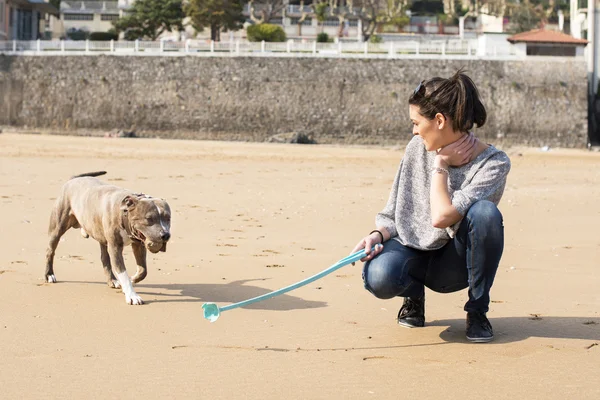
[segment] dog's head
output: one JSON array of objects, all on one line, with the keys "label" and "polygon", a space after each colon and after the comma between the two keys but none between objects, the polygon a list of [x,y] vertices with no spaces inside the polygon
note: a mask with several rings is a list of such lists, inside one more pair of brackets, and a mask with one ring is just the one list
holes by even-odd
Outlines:
[{"label": "dog's head", "polygon": [[166,250],[167,243],[170,238],[171,213],[169,205],[165,200],[142,195],[128,195],[122,202],[121,208],[125,213],[133,236],[143,241],[146,247],[150,252],[155,253]]}]

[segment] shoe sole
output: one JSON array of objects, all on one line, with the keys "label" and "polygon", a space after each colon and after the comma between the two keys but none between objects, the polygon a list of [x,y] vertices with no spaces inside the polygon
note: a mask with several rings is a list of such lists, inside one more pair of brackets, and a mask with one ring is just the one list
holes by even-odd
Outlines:
[{"label": "shoe sole", "polygon": [[473,338],[466,336],[467,340],[473,343],[486,343],[491,342],[494,338],[493,336],[488,338]]},{"label": "shoe sole", "polygon": [[425,325],[413,325],[405,321],[398,320],[397,322],[398,324],[399,325],[406,328],[420,328],[424,326]]}]

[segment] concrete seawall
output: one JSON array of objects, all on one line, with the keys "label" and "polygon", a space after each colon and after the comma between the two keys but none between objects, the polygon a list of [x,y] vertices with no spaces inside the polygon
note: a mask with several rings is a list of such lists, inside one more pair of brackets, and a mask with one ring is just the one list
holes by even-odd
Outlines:
[{"label": "concrete seawall", "polygon": [[406,142],[411,134],[407,100],[410,93],[421,80],[435,76],[447,77],[463,66],[478,86],[488,111],[488,123],[476,133],[489,142],[515,145],[585,147],[587,140],[587,83],[585,63],[581,60],[547,59],[515,61],[485,60],[374,59],[218,57],[62,56],[0,56],[0,124],[67,133],[86,129],[104,131],[135,129],[138,135],[172,138],[262,141],[275,134],[293,132],[311,135],[318,143],[371,144],[393,145]]}]

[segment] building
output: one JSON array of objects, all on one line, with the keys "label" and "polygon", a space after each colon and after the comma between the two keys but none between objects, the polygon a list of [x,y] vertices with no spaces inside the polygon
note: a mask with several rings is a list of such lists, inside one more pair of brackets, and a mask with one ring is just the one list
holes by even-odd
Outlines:
[{"label": "building", "polygon": [[113,22],[123,15],[123,11],[130,6],[131,1],[80,1],[62,0],[60,7],[60,14],[56,18],[52,18],[49,22],[51,34],[51,38],[67,38],[74,32],[81,31],[89,33],[94,32],[106,32],[113,28]]},{"label": "building", "polygon": [[589,42],[584,39],[578,39],[558,31],[552,31],[540,29],[520,33],[507,38],[508,42],[514,44],[517,55],[536,56],[556,56],[583,57],[585,47]]},{"label": "building", "polygon": [[6,0],[0,0],[0,40],[7,40],[8,38],[9,27],[8,24],[8,8],[6,4]]},{"label": "building", "polygon": [[43,37],[46,15],[58,15],[58,10],[46,0],[0,0],[0,40],[35,40]]}]

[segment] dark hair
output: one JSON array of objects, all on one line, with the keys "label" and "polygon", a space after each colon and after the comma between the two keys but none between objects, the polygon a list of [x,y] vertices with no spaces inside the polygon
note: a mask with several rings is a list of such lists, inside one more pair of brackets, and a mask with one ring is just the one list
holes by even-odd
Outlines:
[{"label": "dark hair", "polygon": [[479,128],[484,125],[487,117],[487,113],[485,108],[481,101],[477,88],[471,79],[459,69],[451,78],[447,79],[437,77],[421,82],[410,96],[408,104],[418,106],[420,114],[431,120],[439,113],[452,120],[452,126],[455,131],[466,132],[473,128],[475,123]]}]

